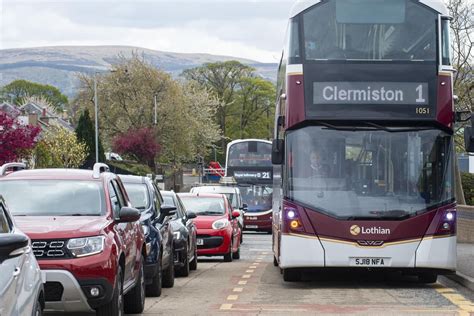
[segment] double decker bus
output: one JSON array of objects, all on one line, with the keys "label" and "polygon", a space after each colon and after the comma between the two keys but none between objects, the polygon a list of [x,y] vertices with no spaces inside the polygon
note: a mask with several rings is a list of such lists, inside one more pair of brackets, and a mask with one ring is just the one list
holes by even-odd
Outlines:
[{"label": "double decker bus", "polygon": [[273,167],[271,157],[272,143],[269,141],[257,139],[234,140],[227,145],[226,164],[225,172],[227,177],[234,177],[240,190],[243,204],[246,204],[246,209],[244,217],[244,229],[247,230],[272,232],[272,203],[273,181]]},{"label": "double decker bus", "polygon": [[282,268],[285,281],[297,281],[306,268],[374,268],[398,270],[418,276],[420,282],[435,283],[438,275],[456,270],[456,207],[454,193],[454,157],[453,134],[454,115],[452,78],[454,71],[450,63],[449,18],[447,9],[440,0],[304,0],[296,2],[291,12],[284,51],[278,74],[278,95],[272,156],[274,165],[273,240],[274,264]]}]

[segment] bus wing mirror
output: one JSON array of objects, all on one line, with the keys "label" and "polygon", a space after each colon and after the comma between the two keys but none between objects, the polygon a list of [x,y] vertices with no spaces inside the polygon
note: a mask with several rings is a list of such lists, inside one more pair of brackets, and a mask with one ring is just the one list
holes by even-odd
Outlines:
[{"label": "bus wing mirror", "polygon": [[280,165],[283,163],[284,157],[284,140],[280,139],[274,139],[272,143],[272,163],[275,165]]},{"label": "bus wing mirror", "polygon": [[464,134],[465,148],[467,152],[474,152],[474,131],[473,127],[466,127],[464,130]]}]

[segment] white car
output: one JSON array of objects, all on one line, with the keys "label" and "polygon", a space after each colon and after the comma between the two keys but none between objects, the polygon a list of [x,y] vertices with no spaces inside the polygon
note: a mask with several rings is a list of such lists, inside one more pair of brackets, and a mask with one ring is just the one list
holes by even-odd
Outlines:
[{"label": "white car", "polygon": [[40,268],[32,251],[29,238],[15,227],[13,219],[7,209],[4,199],[0,195],[0,315],[5,316],[42,315],[44,306],[44,291]]},{"label": "white car", "polygon": [[240,226],[242,230],[244,226],[243,222],[244,218],[243,214],[246,209],[246,205],[242,203],[242,199],[240,189],[237,187],[232,186],[216,185],[211,185],[207,186],[198,186],[191,189],[190,193],[209,193],[222,194],[226,195],[228,199],[231,204],[233,209],[240,212],[241,216],[238,217],[239,226]]}]

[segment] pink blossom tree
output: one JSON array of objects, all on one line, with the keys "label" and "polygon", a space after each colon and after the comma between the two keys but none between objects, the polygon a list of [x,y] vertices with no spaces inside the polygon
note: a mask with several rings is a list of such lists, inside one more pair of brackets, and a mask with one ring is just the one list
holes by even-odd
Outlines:
[{"label": "pink blossom tree", "polygon": [[33,149],[37,141],[37,137],[41,130],[39,127],[29,125],[25,126],[20,125],[16,119],[9,117],[5,112],[0,112],[0,165],[8,162],[17,161],[18,159],[25,158],[30,150]]},{"label": "pink blossom tree", "polygon": [[155,138],[155,134],[152,128],[143,128],[139,129],[133,129],[114,138],[113,143],[113,150],[121,154],[130,156],[142,163],[146,164],[154,170],[156,156],[160,153],[161,148]]}]

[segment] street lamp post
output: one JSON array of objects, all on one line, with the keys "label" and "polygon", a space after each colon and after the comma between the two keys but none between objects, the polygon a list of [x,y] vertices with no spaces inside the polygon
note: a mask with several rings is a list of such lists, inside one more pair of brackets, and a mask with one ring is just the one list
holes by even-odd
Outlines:
[{"label": "street lamp post", "polygon": [[98,103],[97,84],[97,72],[94,77],[94,95],[95,115],[95,153],[96,163],[100,162],[99,161],[99,153],[98,128]]},{"label": "street lamp post", "polygon": [[157,125],[157,96],[155,93],[154,98],[154,125]]}]

